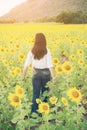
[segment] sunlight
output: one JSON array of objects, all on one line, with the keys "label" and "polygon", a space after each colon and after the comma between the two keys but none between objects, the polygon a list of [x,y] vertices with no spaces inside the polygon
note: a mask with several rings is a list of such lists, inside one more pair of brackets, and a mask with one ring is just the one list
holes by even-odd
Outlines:
[{"label": "sunlight", "polygon": [[0,16],[1,16],[7,13],[14,7],[19,4],[22,4],[20,3],[27,1],[25,0],[11,0],[7,1],[9,0],[4,0],[2,1],[0,0]]}]

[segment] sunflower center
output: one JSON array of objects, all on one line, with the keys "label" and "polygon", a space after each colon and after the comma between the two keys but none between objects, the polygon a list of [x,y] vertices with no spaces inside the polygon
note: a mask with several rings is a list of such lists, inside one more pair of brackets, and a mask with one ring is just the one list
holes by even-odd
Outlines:
[{"label": "sunflower center", "polygon": [[66,70],[70,70],[72,68],[68,65],[64,68],[66,68]]},{"label": "sunflower center", "polygon": [[21,58],[23,58],[22,54],[20,57]]},{"label": "sunflower center", "polygon": [[18,72],[16,73],[20,73],[20,70],[19,69],[15,70]]},{"label": "sunflower center", "polygon": [[58,70],[60,72],[63,70],[59,67]]},{"label": "sunflower center", "polygon": [[76,98],[78,98],[79,97],[79,93],[75,91],[71,94]]},{"label": "sunflower center", "polygon": [[15,101],[13,102],[19,102],[19,97],[17,96],[15,96],[13,100]]},{"label": "sunflower center", "polygon": [[48,110],[48,108],[45,104],[43,107],[43,110]]},{"label": "sunflower center", "polygon": [[19,45],[16,45],[17,48],[19,48]]},{"label": "sunflower center", "polygon": [[18,89],[18,93],[22,94],[22,90],[20,89]]},{"label": "sunflower center", "polygon": [[57,63],[57,60],[54,60],[54,63]]},{"label": "sunflower center", "polygon": [[82,51],[78,52],[81,54],[82,54]]},{"label": "sunflower center", "polygon": [[72,58],[75,58],[75,56],[72,56]]},{"label": "sunflower center", "polygon": [[83,63],[82,59],[81,61],[80,59],[80,63]]},{"label": "sunflower center", "polygon": [[55,99],[52,99],[52,101],[55,101]]}]

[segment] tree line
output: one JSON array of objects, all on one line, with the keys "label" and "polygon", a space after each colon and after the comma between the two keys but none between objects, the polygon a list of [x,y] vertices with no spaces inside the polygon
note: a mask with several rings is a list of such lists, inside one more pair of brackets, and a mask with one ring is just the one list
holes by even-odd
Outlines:
[{"label": "tree line", "polygon": [[[54,22],[58,23],[71,24],[83,24],[87,23],[87,13],[86,12],[78,11],[64,11],[62,12],[56,16],[50,17],[45,17],[34,21],[37,22]],[[0,21],[0,23],[15,23],[19,22],[15,19],[11,20],[4,20]],[[27,23],[31,21],[28,20],[24,20],[26,21],[19,21],[22,22]]]},{"label": "tree line", "polygon": [[59,14],[56,16],[48,18],[49,17],[45,17],[36,21],[40,22],[54,22],[68,24],[82,24],[87,23],[87,13],[83,13],[82,11],[63,11],[63,12]]}]

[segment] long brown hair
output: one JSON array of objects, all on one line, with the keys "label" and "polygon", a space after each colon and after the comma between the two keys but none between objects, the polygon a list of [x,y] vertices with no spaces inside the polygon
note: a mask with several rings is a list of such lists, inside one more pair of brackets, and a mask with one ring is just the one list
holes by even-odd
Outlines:
[{"label": "long brown hair", "polygon": [[34,60],[35,59],[41,60],[39,59],[43,58],[44,55],[47,54],[46,41],[46,39],[43,33],[37,33],[35,37],[35,40],[34,45],[32,49],[32,52],[34,56]]}]

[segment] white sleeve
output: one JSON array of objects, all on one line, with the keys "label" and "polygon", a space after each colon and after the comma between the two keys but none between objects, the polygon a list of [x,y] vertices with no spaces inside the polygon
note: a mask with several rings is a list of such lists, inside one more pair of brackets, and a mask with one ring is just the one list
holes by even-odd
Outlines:
[{"label": "white sleeve", "polygon": [[51,54],[49,50],[47,48],[47,66],[48,68],[53,67]]},{"label": "white sleeve", "polygon": [[28,67],[30,64],[32,60],[32,54],[30,50],[29,52],[26,59],[24,66],[24,67]]}]

